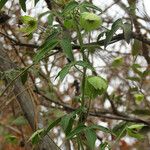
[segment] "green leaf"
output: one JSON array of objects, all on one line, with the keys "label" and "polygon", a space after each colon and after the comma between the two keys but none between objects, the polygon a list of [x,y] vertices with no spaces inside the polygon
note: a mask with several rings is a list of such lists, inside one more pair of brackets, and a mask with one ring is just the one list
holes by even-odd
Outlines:
[{"label": "green leaf", "polygon": [[63,117],[61,117],[57,119],[52,123],[48,125],[48,126],[44,131],[44,132],[43,136],[47,134],[52,128],[59,124],[62,118]]},{"label": "green leaf", "polygon": [[112,131],[109,129],[100,125],[92,125],[86,128],[89,129],[97,129],[103,132],[112,134]]},{"label": "green leaf", "polygon": [[35,55],[33,59],[34,63],[38,63],[45,55],[58,45],[58,43],[59,43],[57,39],[52,39],[48,41],[50,42],[48,44],[48,42],[40,48],[39,49],[39,50],[36,55]]},{"label": "green leaf", "polygon": [[91,31],[98,28],[102,25],[102,18],[101,20],[100,16],[96,15],[97,14],[87,12],[83,12],[82,14],[81,12],[80,19],[80,24],[83,29],[87,31]]},{"label": "green leaf", "polygon": [[4,5],[5,5],[8,0],[1,0],[0,3],[0,11]]},{"label": "green leaf", "polygon": [[31,141],[33,143],[31,144],[36,144],[40,141],[42,137],[41,136],[44,131],[44,129],[40,129],[38,130],[32,134],[28,141]]},{"label": "green leaf", "polygon": [[127,43],[129,44],[131,39],[132,33],[132,25],[129,23],[124,23],[123,25],[124,37]]},{"label": "green leaf", "polygon": [[91,3],[86,1],[82,2],[84,3],[81,3],[79,7],[90,8],[91,8],[98,11],[102,12],[102,10],[98,7]]},{"label": "green leaf", "polygon": [[64,53],[66,56],[70,61],[74,61],[73,51],[72,48],[71,41],[69,37],[69,35],[64,34],[63,39],[61,39],[60,44],[62,48]]},{"label": "green leaf", "polygon": [[12,122],[11,124],[14,125],[19,126],[24,125],[28,124],[27,123],[26,119],[22,116],[21,116],[17,118],[13,121]]},{"label": "green leaf", "polygon": [[132,66],[132,68],[141,68],[141,65],[136,63],[135,62]]},{"label": "green leaf", "polygon": [[82,132],[83,132],[86,127],[85,125],[80,125],[77,127],[71,132],[67,135],[67,139],[71,139],[72,138],[76,135],[77,135]]},{"label": "green leaf", "polygon": [[77,114],[79,114],[83,111],[82,107],[81,107],[77,109],[71,113],[67,115],[66,115],[63,117],[62,118],[60,123],[63,128],[65,132],[66,136],[71,132],[74,120],[75,120]]},{"label": "green leaf", "polygon": [[56,77],[56,79],[59,75],[60,80],[63,81],[63,80],[69,72],[69,71],[71,68],[73,64],[71,63],[68,64],[64,67],[62,69],[58,74]]},{"label": "green leaf", "polygon": [[128,129],[136,130],[140,130],[145,126],[147,125],[141,124],[133,124],[129,126],[128,125]]},{"label": "green leaf", "polygon": [[68,114],[70,115],[64,115],[66,116],[62,117],[61,122],[62,123],[60,123],[63,128],[66,135],[68,135],[72,129],[73,123],[75,118],[76,117],[71,115],[73,114]]},{"label": "green leaf", "polygon": [[[28,71],[25,71],[21,76],[21,80],[23,84],[24,85],[27,80],[28,76]],[[23,71],[23,70],[22,69],[22,71]]]},{"label": "green leaf", "polygon": [[148,69],[143,72],[143,77],[150,76],[150,69],[149,71]]},{"label": "green leaf", "polygon": [[38,24],[37,20],[33,17],[29,16],[21,16],[21,18],[20,18],[22,23],[26,26],[24,28],[23,26],[20,30],[20,31],[25,33],[26,36],[28,36],[32,33],[37,29]]},{"label": "green leaf", "polygon": [[97,38],[97,42],[105,35],[106,31],[105,31],[103,32],[102,32],[99,34]]},{"label": "green leaf", "polygon": [[122,65],[124,61],[122,57],[117,57],[117,59],[116,57],[112,63],[113,68],[114,67],[118,67]]},{"label": "green leaf", "polygon": [[39,14],[38,16],[38,20],[42,18],[44,16],[48,14],[52,14],[51,13],[50,11],[46,11],[44,12]]},{"label": "green leaf", "polygon": [[34,0],[34,6],[36,6],[36,4],[40,1],[38,0]]},{"label": "green leaf", "polygon": [[107,150],[105,149],[111,150],[111,149],[107,142],[102,142],[100,145],[100,150]]},{"label": "green leaf", "polygon": [[33,133],[31,137],[30,136],[29,141],[32,141],[32,144],[37,144],[40,140],[41,139],[54,127],[59,124],[62,118],[62,117],[59,118],[54,121],[55,122],[50,123],[46,129],[42,128],[44,129],[40,129]]},{"label": "green leaf", "polygon": [[76,29],[75,22],[75,20],[70,17],[66,17],[64,21],[64,26],[68,29]]},{"label": "green leaf", "polygon": [[94,69],[89,63],[82,61],[75,61],[70,63],[69,63],[64,67],[62,69],[58,74],[56,77],[56,79],[59,75],[61,81],[63,81],[63,80],[67,74],[68,74],[70,69],[71,69],[72,66],[77,65],[81,66],[85,68],[90,68],[88,69],[94,70]]},{"label": "green leaf", "polygon": [[11,134],[8,134],[4,136],[4,137],[6,141],[7,142],[13,144],[17,144],[17,137]]},{"label": "green leaf", "polygon": [[26,12],[26,0],[19,0],[19,3],[23,11]]},{"label": "green leaf", "polygon": [[140,140],[144,139],[144,136],[136,132],[134,132],[134,130],[127,128],[127,132],[129,136],[133,137]]},{"label": "green leaf", "polygon": [[111,30],[106,33],[105,46],[106,47],[111,41],[113,37],[113,36],[117,30],[121,27],[122,27],[123,23],[122,24],[122,19],[117,19],[119,20],[116,20],[113,24],[111,28]]},{"label": "green leaf", "polygon": [[47,18],[48,22],[48,25],[52,25],[54,20],[54,16],[53,13],[50,13]]},{"label": "green leaf", "polygon": [[126,129],[129,136],[139,139],[143,139],[144,138],[143,135],[142,136],[139,132],[142,128],[146,126],[147,125],[141,124],[133,124],[129,125]]},{"label": "green leaf", "polygon": [[133,81],[140,82],[141,80],[141,78],[137,77],[127,77],[126,79]]},{"label": "green leaf", "polygon": [[119,137],[119,139],[120,139],[126,135],[126,128],[128,124],[129,123],[122,121],[124,122],[121,122],[114,127],[112,131],[113,131],[113,133],[117,136],[115,137]]},{"label": "green leaf", "polygon": [[95,144],[97,137],[95,131],[94,131],[90,129],[86,129],[86,131],[84,133],[86,137],[87,141],[87,144],[91,150],[94,150],[95,148]]},{"label": "green leaf", "polygon": [[92,125],[88,127],[87,127],[84,125],[80,125],[73,130],[73,131],[68,134],[67,139],[69,139],[75,136],[76,135],[77,135],[82,132],[84,131],[85,132],[88,130],[92,130],[97,129],[103,132],[108,133],[112,133],[108,128],[98,125]]},{"label": "green leaf", "polygon": [[135,73],[139,75],[141,78],[143,76],[143,72],[139,70],[141,67],[139,64],[133,64],[131,67],[134,72]]},{"label": "green leaf", "polygon": [[139,54],[142,47],[142,45],[141,41],[140,41],[136,39],[134,39],[134,42],[132,46],[132,54],[133,56],[137,56]]},{"label": "green leaf", "polygon": [[74,65],[78,65],[84,67],[82,68],[87,68],[93,71],[94,71],[94,69],[90,63],[83,61],[76,61]]},{"label": "green leaf", "polygon": [[78,3],[74,1],[70,1],[65,7],[63,10],[62,15],[64,15],[64,16],[68,14],[74,10],[78,5]]}]

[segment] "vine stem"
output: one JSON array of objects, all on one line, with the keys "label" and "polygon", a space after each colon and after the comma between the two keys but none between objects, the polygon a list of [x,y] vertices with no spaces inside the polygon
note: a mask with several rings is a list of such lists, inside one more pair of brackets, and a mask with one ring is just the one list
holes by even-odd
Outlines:
[{"label": "vine stem", "polygon": [[[82,46],[84,46],[82,37],[81,32],[77,23],[78,22],[76,18],[75,17],[76,22],[75,25],[76,23],[77,34],[79,42],[81,49],[80,48],[83,59],[83,61],[86,61],[86,57],[84,51],[84,47]],[[85,94],[84,90],[85,92],[85,87],[86,73],[86,68],[83,68],[83,72],[82,85],[82,91],[81,104],[82,108],[83,107],[85,103]]]}]

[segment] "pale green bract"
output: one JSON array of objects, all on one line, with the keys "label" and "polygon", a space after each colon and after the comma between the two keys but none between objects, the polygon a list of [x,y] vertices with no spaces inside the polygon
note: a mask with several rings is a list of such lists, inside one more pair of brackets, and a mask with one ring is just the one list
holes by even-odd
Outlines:
[{"label": "pale green bract", "polygon": [[37,20],[33,17],[27,16],[21,16],[21,18],[20,18],[22,23],[24,24],[24,27],[21,28],[20,31],[25,33],[25,35],[28,35],[34,32],[37,28],[38,24]]},{"label": "pale green bract", "polygon": [[100,16],[97,15],[92,13],[87,12],[83,12],[82,14],[81,12],[80,20],[80,24],[83,29],[87,31],[91,31],[96,29],[101,26],[102,22],[102,18],[101,20]]}]

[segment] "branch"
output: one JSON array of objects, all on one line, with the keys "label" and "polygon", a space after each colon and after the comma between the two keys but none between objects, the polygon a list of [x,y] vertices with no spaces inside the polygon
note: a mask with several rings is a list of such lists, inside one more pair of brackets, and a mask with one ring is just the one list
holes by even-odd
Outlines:
[{"label": "branch", "polygon": [[[34,44],[21,43],[21,42],[16,40],[1,32],[0,33],[2,35],[11,41],[16,45],[21,46],[33,48],[38,48],[41,46]],[[136,33],[132,33],[131,36],[131,38],[136,39],[146,44],[150,45],[150,40],[146,38],[145,38],[142,36],[137,35]],[[126,39],[124,38],[124,34],[119,34],[115,36],[114,36],[109,44],[112,44],[117,42],[121,40],[122,40]],[[86,47],[90,45],[95,45],[104,46],[105,44],[105,38],[104,40],[96,41],[98,42],[93,42],[88,44],[84,44],[85,48]],[[80,49],[80,46],[78,45],[72,44],[73,49]],[[57,50],[61,50],[61,47],[57,46],[54,48]]]},{"label": "branch", "polygon": [[[1,34],[12,42],[15,44],[13,45],[16,45],[28,47],[33,48],[39,48],[40,46],[34,44],[30,44],[22,43],[21,42],[16,40],[1,32],[0,33]],[[132,33],[131,36],[131,38],[136,39],[142,42],[143,45],[143,43],[149,45],[150,45],[150,40],[144,37],[144,36],[145,35],[141,36],[135,33]],[[92,46],[104,46],[105,44],[105,38],[104,40],[96,41],[98,42],[93,42],[88,44],[84,44],[83,47],[87,47],[91,45]],[[117,42],[121,40],[124,40],[124,34],[119,34],[115,36],[114,36],[110,42],[109,44],[112,44]],[[145,47],[145,50],[143,50],[143,55],[146,60],[149,65],[150,63],[150,58],[148,54],[148,51]],[[79,49],[82,48],[78,45],[72,44],[72,48],[75,49]],[[57,50],[62,51],[61,47],[57,46],[56,45],[55,50]]]},{"label": "branch", "polygon": [[[107,111],[100,111],[102,112],[98,111],[100,112],[95,111],[95,112],[90,111],[89,114],[91,116],[104,118],[116,120],[122,120],[130,122],[141,123],[146,124],[144,125],[150,126],[150,122],[137,118],[129,116],[125,114],[113,114],[113,112]],[[68,112],[71,112],[76,110],[78,108],[73,108],[65,104],[58,101],[56,101],[52,99],[51,99],[42,93],[42,92],[36,90],[33,92],[35,92],[40,95],[46,100],[50,102],[54,103],[59,106],[60,106],[60,109],[62,109]]]}]

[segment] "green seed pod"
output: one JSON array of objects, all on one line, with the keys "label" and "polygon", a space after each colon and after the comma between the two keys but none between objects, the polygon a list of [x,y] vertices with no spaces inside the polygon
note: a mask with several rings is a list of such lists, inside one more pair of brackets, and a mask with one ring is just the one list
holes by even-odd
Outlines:
[{"label": "green seed pod", "polygon": [[81,13],[80,20],[80,24],[83,29],[87,31],[91,31],[98,28],[100,25],[101,27],[102,21],[102,19],[98,16],[95,14],[87,12],[83,12],[85,13]]}]

